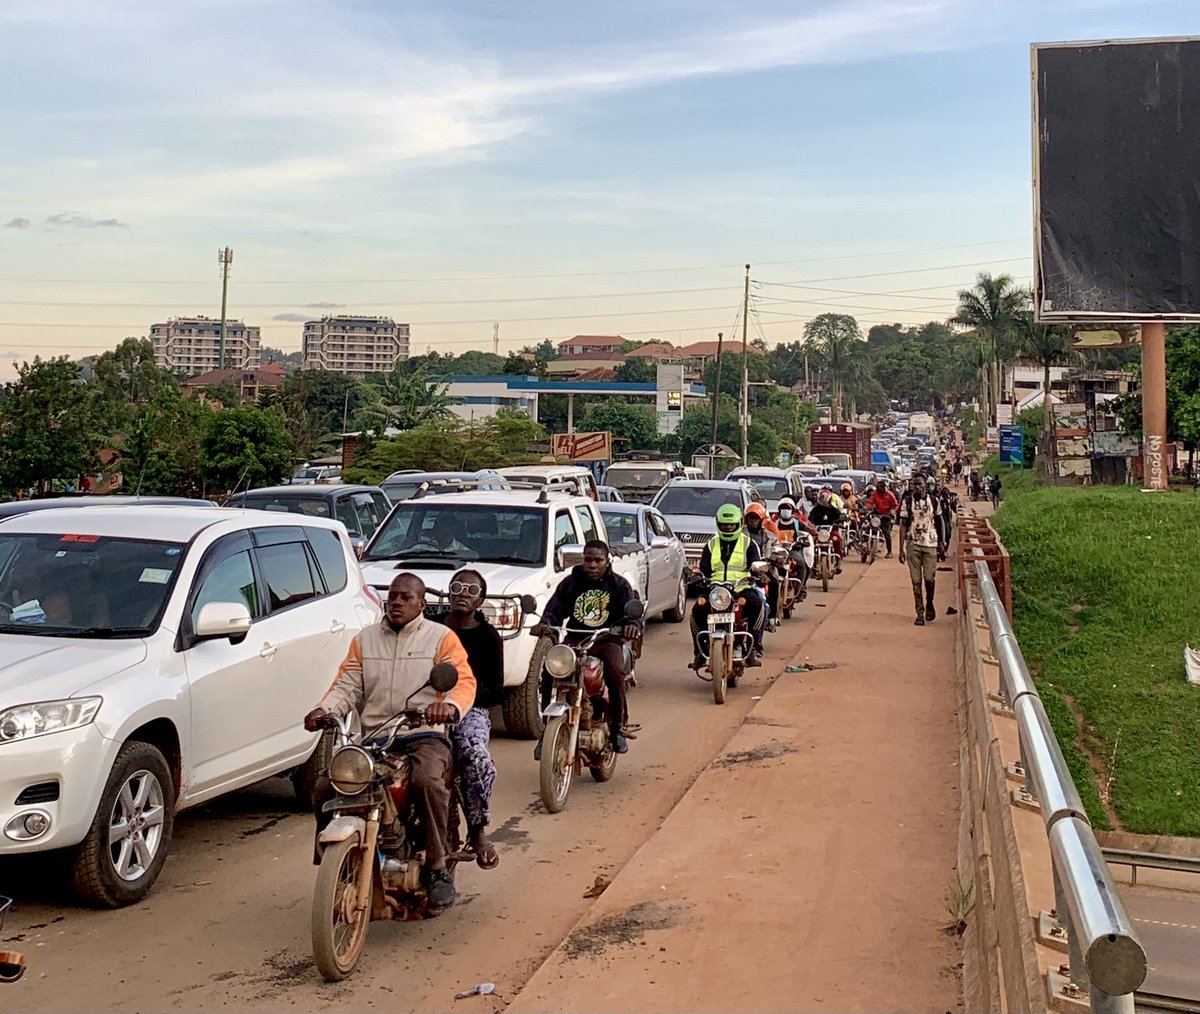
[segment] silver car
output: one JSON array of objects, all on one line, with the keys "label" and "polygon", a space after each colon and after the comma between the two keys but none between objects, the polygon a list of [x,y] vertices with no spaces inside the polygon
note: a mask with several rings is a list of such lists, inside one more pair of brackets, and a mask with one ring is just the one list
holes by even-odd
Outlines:
[{"label": "silver car", "polygon": [[697,480],[673,479],[658,492],[652,504],[666,519],[670,527],[683,544],[687,560],[691,585],[701,581],[699,564],[705,546],[716,531],[715,513],[723,504],[732,504],[744,511],[753,502],[763,503],[763,498],[750,483],[744,480]]}]

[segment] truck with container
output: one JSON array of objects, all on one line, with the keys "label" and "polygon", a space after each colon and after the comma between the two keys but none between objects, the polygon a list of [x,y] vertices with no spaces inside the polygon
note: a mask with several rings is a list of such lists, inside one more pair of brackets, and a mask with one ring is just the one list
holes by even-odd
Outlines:
[{"label": "truck with container", "polygon": [[844,454],[850,458],[848,467],[856,469],[870,469],[872,464],[871,451],[872,428],[868,425],[862,425],[850,423],[815,424],[809,431],[810,453],[819,458],[826,454]]}]

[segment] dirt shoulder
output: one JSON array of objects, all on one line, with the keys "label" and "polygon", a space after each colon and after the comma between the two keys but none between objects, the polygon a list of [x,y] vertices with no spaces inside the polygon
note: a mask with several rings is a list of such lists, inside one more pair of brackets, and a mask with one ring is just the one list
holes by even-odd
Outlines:
[{"label": "dirt shoulder", "polygon": [[[950,921],[944,899],[953,876],[958,806],[957,731],[954,709],[953,618],[941,616],[930,627],[913,627],[907,568],[882,559],[855,585],[806,642],[796,662],[837,661],[837,668],[782,674],[664,822],[513,1001],[510,1011],[830,1010],[952,1011],[961,1009],[958,940],[942,929]],[[939,573],[941,612],[949,602],[953,573]]]}]

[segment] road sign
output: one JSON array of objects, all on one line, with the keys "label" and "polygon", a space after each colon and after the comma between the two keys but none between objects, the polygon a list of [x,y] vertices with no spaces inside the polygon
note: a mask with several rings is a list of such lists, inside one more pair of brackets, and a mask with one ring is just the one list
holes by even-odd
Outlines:
[{"label": "road sign", "polygon": [[1000,426],[1000,444],[999,459],[1001,464],[1013,465],[1023,467],[1023,426],[1018,424]]},{"label": "road sign", "polygon": [[611,459],[611,434],[607,431],[589,432],[551,435],[551,452],[556,457],[564,457],[574,461],[599,461]]}]

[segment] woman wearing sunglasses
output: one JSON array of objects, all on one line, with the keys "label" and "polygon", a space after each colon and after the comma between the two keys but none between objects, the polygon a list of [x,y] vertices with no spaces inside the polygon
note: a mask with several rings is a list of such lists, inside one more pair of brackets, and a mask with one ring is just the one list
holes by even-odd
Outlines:
[{"label": "woman wearing sunglasses", "polygon": [[490,820],[490,803],[496,771],[489,749],[491,727],[489,709],[501,703],[503,695],[503,649],[500,636],[481,611],[487,588],[485,579],[476,571],[464,569],[454,575],[448,588],[450,610],[441,620],[456,633],[466,652],[469,664],[476,679],[476,692],[473,706],[452,730],[451,739],[462,804],[468,822],[469,842],[481,868],[492,869],[499,863],[499,856],[485,832]]}]

